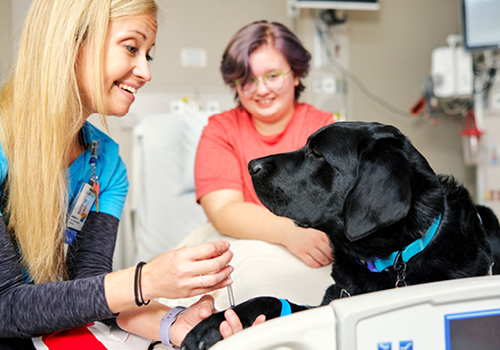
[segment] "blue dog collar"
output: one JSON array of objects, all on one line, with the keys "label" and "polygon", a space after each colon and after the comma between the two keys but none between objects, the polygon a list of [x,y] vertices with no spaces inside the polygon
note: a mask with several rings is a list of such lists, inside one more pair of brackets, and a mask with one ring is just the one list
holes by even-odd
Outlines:
[{"label": "blue dog collar", "polygon": [[[406,263],[414,256],[423,251],[434,236],[439,226],[442,217],[441,212],[426,233],[423,238],[418,239],[410,244],[405,248],[401,251],[401,255],[402,261]],[[393,266],[396,259],[400,251],[396,251],[391,254],[386,259],[376,258],[366,262],[366,266],[371,272],[375,272],[379,273],[389,266]]]},{"label": "blue dog collar", "polygon": [[279,298],[279,299],[282,304],[281,312],[280,317],[286,316],[291,314],[291,307],[288,301],[284,299]]}]

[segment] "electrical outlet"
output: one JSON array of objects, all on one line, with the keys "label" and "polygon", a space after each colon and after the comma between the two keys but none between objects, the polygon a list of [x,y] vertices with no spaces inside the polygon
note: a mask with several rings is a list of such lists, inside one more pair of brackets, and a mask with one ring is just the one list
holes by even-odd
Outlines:
[{"label": "electrical outlet", "polygon": [[317,94],[322,93],[323,91],[323,79],[319,77],[316,77],[313,81],[313,92]]},{"label": "electrical outlet", "polygon": [[334,78],[332,77],[325,77],[327,78],[323,78],[322,87],[323,85],[323,92],[327,94],[335,94],[336,90],[336,82]]},{"label": "electrical outlet", "polygon": [[491,102],[491,109],[496,110],[500,110],[500,92],[498,92],[493,94],[492,93]]},{"label": "electrical outlet", "polygon": [[301,10],[297,7],[296,6],[296,0],[288,0],[286,5],[287,7],[286,12],[288,17],[291,18],[295,18],[299,17],[300,11]]},{"label": "electrical outlet", "polygon": [[207,101],[206,106],[206,110],[213,113],[220,113],[220,105],[219,101],[213,100],[209,100],[211,101]]}]

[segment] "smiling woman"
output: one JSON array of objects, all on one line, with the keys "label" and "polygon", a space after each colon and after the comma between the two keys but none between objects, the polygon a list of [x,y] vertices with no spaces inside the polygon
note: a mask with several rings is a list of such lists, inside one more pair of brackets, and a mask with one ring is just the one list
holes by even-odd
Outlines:
[{"label": "smiling woman", "polygon": [[[233,269],[229,264],[232,254],[226,241],[220,241],[164,253],[147,263],[112,273],[112,260],[118,226],[128,188],[127,173],[116,143],[88,122],[87,118],[92,114],[124,116],[135,99],[134,94],[152,78],[148,65],[156,38],[158,8],[154,0],[33,0],[24,26],[19,55],[12,74],[0,91],[0,270],[0,349],[33,349],[30,337],[80,326],[100,320],[117,324],[123,329],[150,339],[162,340],[166,346],[180,344],[186,333],[198,322],[212,313],[213,299],[207,295],[187,309],[177,308],[171,309],[151,299],[195,296],[232,284],[229,276]],[[239,319],[233,316],[226,337],[242,328]],[[206,276],[200,286],[200,275]]]},{"label": "smiling woman", "polygon": [[[149,69],[149,63],[151,59],[150,52],[154,45],[157,31],[157,24],[155,18],[151,15],[146,13],[130,17],[120,18],[109,23],[104,48],[103,96],[107,115],[122,116],[126,114],[134,100],[134,96],[139,88],[151,80],[151,73]],[[85,45],[80,54],[77,74],[80,89],[84,97],[84,107],[88,114],[96,112],[96,108],[92,103],[92,87],[97,85],[89,79],[91,72],[86,64],[89,60],[88,56],[93,54]]]},{"label": "smiling woman", "polygon": [[261,135],[271,135],[281,133],[292,118],[295,107],[294,99],[295,93],[295,87],[299,85],[299,77],[294,74],[289,65],[284,55],[272,45],[264,44],[255,50],[249,57],[249,64],[252,69],[253,78],[249,82],[236,84],[236,90],[241,103],[247,111],[251,114],[255,126]]}]

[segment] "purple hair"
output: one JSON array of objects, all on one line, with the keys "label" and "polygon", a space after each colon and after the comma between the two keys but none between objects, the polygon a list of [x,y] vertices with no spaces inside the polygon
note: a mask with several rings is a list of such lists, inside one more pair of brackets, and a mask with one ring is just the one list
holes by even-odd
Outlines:
[{"label": "purple hair", "polygon": [[[268,44],[272,45],[283,54],[291,68],[295,77],[303,78],[307,76],[309,70],[311,55],[303,46],[297,36],[291,32],[288,28],[281,24],[276,22],[258,21],[244,27],[237,32],[230,41],[223,55],[220,69],[224,82],[231,87],[235,89],[235,80],[239,79],[243,85],[251,79],[251,69],[249,63],[249,57],[252,53],[263,45]],[[301,93],[305,88],[299,78],[299,85],[295,87],[295,100],[297,101]],[[235,98],[238,100],[237,93]]]}]

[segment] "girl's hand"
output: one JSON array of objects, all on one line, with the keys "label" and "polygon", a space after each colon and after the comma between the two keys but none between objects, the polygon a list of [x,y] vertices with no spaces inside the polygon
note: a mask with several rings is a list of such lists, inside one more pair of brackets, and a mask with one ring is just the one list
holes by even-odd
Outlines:
[{"label": "girl's hand", "polygon": [[160,297],[170,299],[185,298],[207,293],[230,285],[233,281],[228,277],[234,269],[232,266],[228,265],[234,254],[229,250],[230,243],[223,241],[217,241],[166,252],[157,257],[143,267],[142,276],[142,284],[144,299],[152,299]]},{"label": "girl's hand", "polygon": [[306,229],[297,227],[295,231],[284,234],[284,245],[295,255],[305,262],[310,267],[317,268],[331,264],[333,262],[332,251],[329,240],[325,233],[315,229],[310,228]]}]

